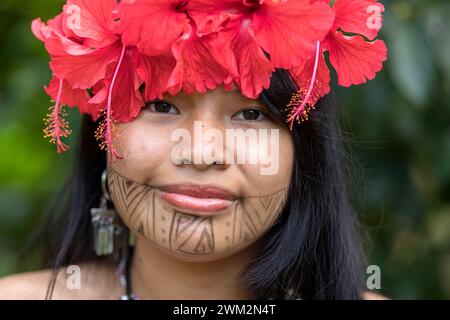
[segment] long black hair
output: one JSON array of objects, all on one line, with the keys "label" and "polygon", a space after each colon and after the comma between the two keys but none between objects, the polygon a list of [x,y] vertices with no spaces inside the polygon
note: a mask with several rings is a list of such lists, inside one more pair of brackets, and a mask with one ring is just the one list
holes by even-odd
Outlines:
[{"label": "long black hair", "polygon": [[[294,165],[287,202],[277,222],[263,236],[261,249],[243,276],[246,286],[259,293],[262,298],[269,296],[282,299],[288,289],[293,296],[299,296],[303,299],[361,299],[363,287],[363,258],[356,220],[347,199],[345,171],[343,157],[343,140],[339,124],[338,110],[334,97],[330,94],[319,100],[315,110],[310,111],[309,120],[295,125],[292,134],[294,145]],[[93,252],[92,227],[90,221],[90,208],[99,204],[101,193],[101,175],[106,165],[106,155],[99,148],[94,136],[97,125],[86,115],[82,121],[77,153],[72,173],[64,188],[64,192],[58,195],[53,208],[60,213],[51,225],[46,226],[47,234],[55,235],[47,246],[48,266],[53,268],[54,274],[46,298],[51,297],[57,272],[63,266],[99,259]],[[266,105],[274,120],[285,126],[287,114],[285,109],[297,87],[285,70],[279,69],[272,75],[270,87],[262,92],[260,99]]]}]

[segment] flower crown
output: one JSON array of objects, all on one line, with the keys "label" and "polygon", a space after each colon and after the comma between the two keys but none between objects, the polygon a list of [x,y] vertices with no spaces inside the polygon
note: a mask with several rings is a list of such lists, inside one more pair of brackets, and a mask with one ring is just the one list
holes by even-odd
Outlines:
[{"label": "flower crown", "polygon": [[245,97],[256,99],[264,89],[269,87],[272,73],[278,68],[286,69],[298,88],[287,107],[291,131],[294,123],[304,121],[319,99],[330,92],[330,70],[325,59],[325,51],[341,86],[359,85],[374,78],[387,58],[387,49],[384,41],[375,39],[382,24],[383,5],[373,0],[243,0],[113,0],[67,0],[62,13],[44,24],[39,17],[32,22],[32,30],[35,36],[43,42],[51,58],[50,65],[53,75],[51,82],[45,89],[54,102],[46,122],[45,136],[55,143],[59,154],[69,148],[61,139],[71,134],[62,105],[79,108],[80,113],[88,114],[96,121],[103,117],[96,134],[102,149],[108,150],[114,160],[120,157],[113,145],[114,122],[127,122],[136,118],[145,102],[162,98],[164,93],[174,95],[182,90],[188,94],[199,92],[203,93],[220,85],[229,91],[234,83]]}]

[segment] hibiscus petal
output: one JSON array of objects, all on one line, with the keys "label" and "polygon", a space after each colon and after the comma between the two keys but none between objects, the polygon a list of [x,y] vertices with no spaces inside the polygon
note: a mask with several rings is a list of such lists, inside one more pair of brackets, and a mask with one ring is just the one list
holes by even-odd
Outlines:
[{"label": "hibiscus petal", "polygon": [[[87,91],[82,89],[73,89],[67,81],[63,79],[63,87],[61,97],[61,103],[70,107],[77,107],[81,106],[82,107],[86,104],[90,97]],[[47,87],[45,87],[45,91],[52,99],[56,100],[58,92],[60,79],[54,77],[52,79]]]},{"label": "hibiscus petal", "polygon": [[64,13],[58,15],[52,19],[48,20],[47,23],[43,23],[40,18],[33,20],[32,23],[31,29],[33,33],[39,40],[44,41],[51,37],[54,33],[62,37],[71,38],[72,41],[80,40],[72,33],[66,34],[63,28],[63,24],[62,22]]},{"label": "hibiscus petal", "polygon": [[236,83],[244,96],[253,99],[257,98],[263,89],[267,89],[270,85],[270,78],[275,69],[272,63],[266,56],[260,45],[256,41],[249,28],[241,28],[242,24],[247,22],[240,20],[235,20],[228,24],[226,29],[220,33],[223,38],[223,42],[232,44],[234,54],[237,60],[238,74],[236,78]]},{"label": "hibiscus petal", "polygon": [[223,38],[219,38],[219,34],[212,34],[201,37],[196,37],[196,30],[193,29],[189,37],[184,37],[176,42],[172,47],[173,54],[177,62],[169,81],[168,86],[169,93],[173,95],[182,90],[189,94],[196,92],[204,93],[208,89],[214,89],[219,84],[226,82],[232,76],[237,74],[235,61],[231,50],[231,46],[228,42],[223,42]]},{"label": "hibiscus petal", "polygon": [[255,11],[253,21],[253,26],[255,37],[264,49],[270,54],[270,58],[275,67],[285,68],[289,68],[297,66],[304,60],[309,59],[314,52],[316,42],[323,40],[333,25],[334,17],[333,11],[328,4],[318,2],[310,4],[310,0],[298,0],[296,1],[279,2],[266,1]]},{"label": "hibiscus petal", "polygon": [[46,24],[42,22],[40,18],[37,18],[32,21],[31,29],[36,38],[37,38],[42,41],[43,41],[50,36],[52,30]]},{"label": "hibiscus petal", "polygon": [[137,55],[136,67],[138,75],[146,84],[145,95],[146,101],[151,101],[157,99],[163,99],[163,93],[167,90],[168,82],[176,64],[176,60],[171,56],[147,56],[141,54]]},{"label": "hibiscus petal", "polygon": [[197,26],[197,35],[200,36],[209,34],[215,32],[217,32],[223,29],[229,19],[240,15],[236,11],[240,4],[240,1],[228,1],[206,0],[190,0],[188,4],[188,10],[189,16],[193,18]]},{"label": "hibiscus petal", "polygon": [[339,32],[327,36],[327,41],[330,57],[330,61],[337,73],[338,77],[338,83],[345,87],[352,85],[358,85],[363,83],[376,77],[376,72],[381,71],[383,62],[387,59],[387,49],[385,44],[382,40],[378,40],[371,42],[367,42],[360,36],[346,36]]},{"label": "hibiscus petal", "polygon": [[52,31],[51,35],[45,39],[45,46],[48,53],[52,56],[65,55],[67,54],[76,56],[90,54],[96,50],[91,48],[83,46],[79,43],[74,41],[55,31]]},{"label": "hibiscus petal", "polygon": [[189,21],[185,13],[178,11],[177,6],[184,2],[181,0],[137,0],[131,3],[120,3],[119,10],[121,14],[121,19],[119,23],[116,27],[116,32],[121,33],[123,43],[128,46],[137,45],[141,52],[150,55],[158,55],[170,53],[170,45],[183,34],[188,31],[189,25]]},{"label": "hibiscus petal", "polygon": [[335,12],[336,14],[335,29],[339,28],[346,32],[363,35],[372,41],[378,34],[379,29],[382,27],[382,12],[384,12],[384,6],[374,0],[337,0],[334,5]]},{"label": "hibiscus petal", "polygon": [[[133,55],[137,54],[136,49],[130,49],[129,47],[126,51],[123,59],[118,71],[112,90],[112,116],[116,121],[123,122],[128,122],[137,117],[143,104],[142,96],[139,89],[142,82],[137,76],[135,64],[136,59]],[[97,103],[105,107],[107,101],[109,89],[112,84],[112,75],[106,79],[96,88],[96,92],[94,96],[89,102],[92,103]]]},{"label": "hibiscus petal", "polygon": [[68,0],[64,8],[63,28],[70,30],[76,35],[85,39],[84,45],[96,48],[99,48],[107,46],[116,41],[118,38],[113,32],[113,28],[115,23],[113,17],[113,12],[117,5],[117,0]]},{"label": "hibiscus petal", "polygon": [[81,55],[73,55],[61,52],[57,55],[52,56],[50,66],[53,72],[56,77],[66,79],[74,88],[87,89],[92,87],[99,81],[107,77],[108,66],[113,62],[117,61],[120,54],[121,47],[120,43],[115,43],[110,46],[98,50],[94,50],[89,53]]}]

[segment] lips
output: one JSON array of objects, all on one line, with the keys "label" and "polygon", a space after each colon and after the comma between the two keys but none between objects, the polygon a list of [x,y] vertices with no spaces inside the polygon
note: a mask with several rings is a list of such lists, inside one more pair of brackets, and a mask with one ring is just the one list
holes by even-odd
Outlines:
[{"label": "lips", "polygon": [[232,193],[224,189],[212,186],[203,186],[197,185],[185,184],[183,185],[173,185],[161,187],[159,188],[161,192],[161,198],[168,202],[175,207],[181,209],[188,211],[191,213],[213,213],[218,212],[227,208],[231,205],[236,198]]}]

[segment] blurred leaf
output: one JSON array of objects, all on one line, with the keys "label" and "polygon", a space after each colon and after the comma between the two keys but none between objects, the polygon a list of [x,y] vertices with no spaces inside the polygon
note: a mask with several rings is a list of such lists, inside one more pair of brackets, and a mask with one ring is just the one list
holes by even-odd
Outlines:
[{"label": "blurred leaf", "polygon": [[424,41],[424,36],[413,23],[400,23],[396,16],[391,14],[386,16],[385,23],[385,28],[392,31],[386,34],[388,38],[388,46],[390,53],[390,57],[388,61],[393,80],[400,91],[408,98],[409,102],[418,107],[423,107],[426,103],[429,97],[434,84],[434,67],[431,53]]}]

